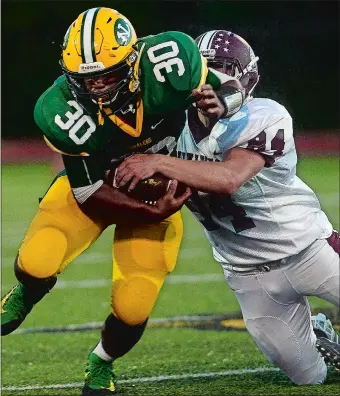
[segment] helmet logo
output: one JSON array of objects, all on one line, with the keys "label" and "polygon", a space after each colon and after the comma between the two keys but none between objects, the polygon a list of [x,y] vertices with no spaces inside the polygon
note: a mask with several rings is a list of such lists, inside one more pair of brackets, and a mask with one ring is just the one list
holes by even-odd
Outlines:
[{"label": "helmet logo", "polygon": [[214,49],[201,49],[200,52],[202,56],[207,58],[210,59],[214,59],[216,54],[216,50]]},{"label": "helmet logo", "polygon": [[131,30],[129,25],[124,19],[120,18],[118,18],[115,23],[114,28],[114,30],[115,38],[119,45],[127,45],[131,41],[132,35]]},{"label": "helmet logo", "polygon": [[64,50],[66,49],[68,42],[69,38],[72,25],[73,24],[71,24],[68,29],[64,37],[62,48]]},{"label": "helmet logo", "polygon": [[79,67],[78,73],[86,73],[93,72],[104,69],[104,66],[102,62],[91,62],[93,63],[84,64],[80,64]]}]

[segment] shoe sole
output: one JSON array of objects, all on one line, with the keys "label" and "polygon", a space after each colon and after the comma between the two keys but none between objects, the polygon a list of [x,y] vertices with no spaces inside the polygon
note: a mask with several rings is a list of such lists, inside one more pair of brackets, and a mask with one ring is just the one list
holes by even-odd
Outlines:
[{"label": "shoe sole", "polygon": [[82,390],[82,396],[107,396],[116,395],[116,388],[114,391],[110,391],[106,389],[92,389],[86,386],[84,386]]},{"label": "shoe sole", "polygon": [[318,338],[316,342],[316,347],[317,349],[324,358],[326,363],[328,363],[334,366],[337,371],[340,371],[340,344],[335,343],[331,341],[326,338]]}]

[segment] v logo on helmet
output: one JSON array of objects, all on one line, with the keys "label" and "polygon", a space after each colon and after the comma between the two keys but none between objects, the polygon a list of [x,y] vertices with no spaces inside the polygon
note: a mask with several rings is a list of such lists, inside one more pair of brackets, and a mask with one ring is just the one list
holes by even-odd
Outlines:
[{"label": "v logo on helmet", "polygon": [[129,25],[122,18],[118,18],[114,26],[114,32],[116,40],[117,41],[119,45],[127,45],[131,40],[132,35],[131,32]]}]

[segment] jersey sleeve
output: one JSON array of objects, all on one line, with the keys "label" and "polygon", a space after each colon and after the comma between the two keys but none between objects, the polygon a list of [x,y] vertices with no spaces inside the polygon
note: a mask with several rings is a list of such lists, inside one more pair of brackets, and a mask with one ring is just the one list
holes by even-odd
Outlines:
[{"label": "jersey sleeve", "polygon": [[85,114],[83,109],[74,99],[67,89],[64,89],[63,79],[60,78],[46,91],[41,96],[38,100],[34,110],[34,117],[37,124],[40,129],[47,144],[52,150],[62,154],[64,165],[74,196],[79,203],[85,202],[103,183],[105,175],[100,158],[93,154],[90,156],[87,151],[91,152],[91,135],[96,129],[96,125],[89,115]]},{"label": "jersey sleeve", "polygon": [[228,75],[211,68],[208,68],[208,72],[205,83],[210,85],[216,90],[219,88],[225,83],[232,80],[237,80],[233,77]]},{"label": "jersey sleeve", "polygon": [[222,155],[234,147],[244,148],[261,154],[265,160],[265,166],[269,167],[273,165],[276,158],[285,154],[291,147],[294,143],[293,134],[292,119],[287,110],[282,106],[272,100],[253,99],[254,103],[243,106],[239,112],[229,119],[223,119],[218,122],[212,132],[210,139],[213,151]]},{"label": "jersey sleeve", "polygon": [[[149,36],[143,39],[137,44],[140,51],[140,81],[145,112],[146,114],[161,113],[182,109],[186,109],[192,102],[192,90],[199,87],[207,81],[208,74],[212,73],[208,70],[206,58],[202,57],[194,40],[189,36],[180,32],[166,32],[153,36]],[[213,77],[212,81],[215,89],[219,88],[220,84],[219,80]]]},{"label": "jersey sleeve", "polygon": [[47,144],[51,149],[61,154],[74,155],[86,155],[90,148],[90,139],[91,135],[96,129],[95,123],[89,116],[85,114],[83,109],[74,99],[71,95],[65,97],[63,90],[63,83],[58,80],[52,86],[41,95],[36,104],[34,110],[34,118],[36,123],[40,129]]}]

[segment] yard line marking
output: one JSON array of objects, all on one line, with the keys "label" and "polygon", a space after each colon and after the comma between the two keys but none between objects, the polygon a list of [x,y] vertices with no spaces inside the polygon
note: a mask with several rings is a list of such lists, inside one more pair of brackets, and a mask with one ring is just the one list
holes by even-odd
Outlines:
[{"label": "yard line marking", "polygon": [[[241,313],[234,315],[219,314],[201,315],[186,315],[176,316],[161,318],[151,318],[148,322],[147,328],[155,328],[163,324],[175,324],[179,322],[183,323],[184,322],[193,323],[191,324],[206,322],[227,320],[232,321],[236,319],[241,319],[242,317]],[[63,332],[86,331],[101,329],[103,322],[90,322],[82,324],[74,324],[64,325],[53,327],[40,327],[24,328],[18,329],[13,332],[13,335],[21,334],[36,333],[52,333]],[[245,328],[244,322],[242,327]]]},{"label": "yard line marking", "polygon": [[190,275],[192,274],[184,275],[170,275],[165,281],[165,283],[170,284],[194,283],[207,282],[226,281],[222,272],[220,273],[200,274],[196,274]]},{"label": "yard line marking", "polygon": [[[166,284],[184,284],[207,283],[211,282],[224,281],[224,277],[222,272],[220,273],[197,274],[175,275],[170,275],[165,281]],[[66,289],[70,288],[77,289],[88,289],[108,287],[113,284],[111,279],[94,279],[79,281],[73,281],[59,280],[54,288],[55,289]],[[13,286],[5,285],[1,288],[4,290],[10,289]]]},{"label": "yard line marking", "polygon": [[[207,329],[219,331],[246,330],[245,324],[241,312],[236,312],[231,314],[220,314],[184,315],[161,318],[152,318],[148,321],[147,328],[155,329],[160,328],[203,329]],[[54,327],[40,327],[24,328],[18,329],[13,332],[13,335],[33,333],[57,333],[74,332],[98,330],[102,328],[102,322],[87,322],[89,323],[61,325]],[[327,316],[332,318],[334,315],[334,310],[325,308],[324,312]],[[335,330],[340,330],[340,324],[337,320],[335,324],[333,321],[333,326]],[[316,310],[312,309],[312,314],[316,314]]]},{"label": "yard line marking", "polygon": [[[247,374],[270,372],[276,371],[274,372],[281,371],[277,368],[273,367],[259,367],[252,369],[228,370],[226,371],[212,372],[192,373],[176,375],[165,375],[150,377],[135,378],[122,380],[119,381],[118,384],[129,384],[151,382],[158,382],[172,380],[190,379],[197,378],[203,378],[227,376],[235,376]],[[80,388],[83,386],[83,382],[79,383],[60,384],[46,385],[18,386],[8,386],[2,387],[2,391],[21,391],[32,390],[55,389]]]},{"label": "yard line marking", "polygon": [[[85,252],[75,259],[71,265],[96,265],[96,266],[104,264],[105,265],[112,265],[112,256],[111,254],[95,252],[89,253]],[[179,253],[179,259],[199,258],[202,254],[207,255],[208,252],[213,260],[212,252],[209,246],[208,249],[204,248],[182,248]],[[2,268],[13,267],[13,264],[15,256],[2,255]],[[15,244],[19,247],[17,240]]]}]

